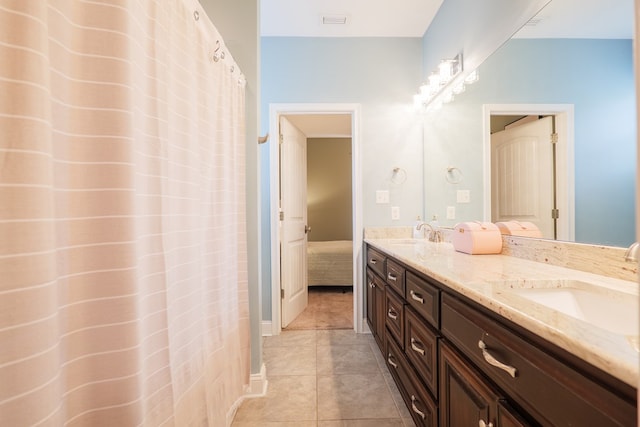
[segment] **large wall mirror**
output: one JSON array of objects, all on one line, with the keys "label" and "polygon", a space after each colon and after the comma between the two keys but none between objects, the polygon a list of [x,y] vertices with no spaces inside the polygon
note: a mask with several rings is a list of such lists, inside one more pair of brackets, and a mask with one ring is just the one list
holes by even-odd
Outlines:
[{"label": "large wall mirror", "polygon": [[[534,19],[494,53],[478,68],[480,79],[439,110],[428,113],[424,117],[425,177],[425,218],[437,216],[441,225],[451,226],[460,221],[492,220],[491,195],[491,134],[502,131],[506,123],[510,128],[537,120],[553,122],[552,129],[559,132],[564,139],[559,150],[551,161],[556,163],[555,176],[549,179],[560,184],[555,214],[560,217],[554,232],[546,237],[613,246],[627,246],[635,240],[636,177],[636,107],[633,62],[633,0],[583,2],[570,0],[552,0]],[[510,163],[509,173],[537,172],[540,167],[525,163],[536,153],[519,156],[520,167]],[[533,189],[520,192],[533,195]]]}]

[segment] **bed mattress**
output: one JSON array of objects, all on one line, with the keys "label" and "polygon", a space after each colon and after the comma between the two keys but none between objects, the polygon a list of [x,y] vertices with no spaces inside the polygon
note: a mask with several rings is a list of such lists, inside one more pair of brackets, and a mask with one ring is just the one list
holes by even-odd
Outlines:
[{"label": "bed mattress", "polygon": [[308,242],[308,282],[309,286],[352,286],[353,280],[353,250],[352,241],[348,240],[341,241],[332,241]]}]

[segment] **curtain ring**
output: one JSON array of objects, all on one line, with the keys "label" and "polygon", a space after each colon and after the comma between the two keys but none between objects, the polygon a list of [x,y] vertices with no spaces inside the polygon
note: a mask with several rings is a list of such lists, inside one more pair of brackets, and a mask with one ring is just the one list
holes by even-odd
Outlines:
[{"label": "curtain ring", "polygon": [[199,19],[199,13],[196,9],[196,11],[194,11],[193,15],[195,20],[198,21]]},{"label": "curtain ring", "polygon": [[220,45],[220,41],[218,40],[216,40],[216,46],[212,57],[215,62],[218,62],[220,58],[220,54],[219,51],[221,47]]}]

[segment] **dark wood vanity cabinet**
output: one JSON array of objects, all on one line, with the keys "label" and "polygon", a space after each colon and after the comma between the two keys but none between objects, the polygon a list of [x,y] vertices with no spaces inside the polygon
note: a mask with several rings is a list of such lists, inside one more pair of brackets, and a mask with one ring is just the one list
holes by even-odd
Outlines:
[{"label": "dark wood vanity cabinet", "polygon": [[[617,384],[612,377],[609,385],[595,380],[596,368],[582,370],[566,363],[552,355],[560,349],[554,349],[551,344],[530,333],[525,337],[526,331],[516,332],[478,308],[454,296],[443,294],[441,304],[442,315],[441,319],[442,333],[457,348],[487,377],[501,389],[510,401],[522,408],[541,425],[568,426],[596,425],[601,426],[636,426],[636,416],[635,392],[629,389],[625,399],[624,384]],[[619,387],[615,392],[611,387]]]},{"label": "dark wood vanity cabinet", "polygon": [[385,318],[385,284],[371,269],[367,269],[366,281],[367,291],[367,305],[366,314],[369,327],[379,347],[382,349],[384,348]]},{"label": "dark wood vanity cabinet", "polygon": [[[483,426],[490,427],[547,426],[637,426],[636,390],[528,331],[421,273],[415,271],[393,258],[367,247],[367,319],[394,379],[416,424],[420,426]],[[375,260],[378,270],[372,269],[371,259]]]},{"label": "dark wood vanity cabinet", "polygon": [[445,427],[472,426],[530,426],[519,414],[509,408],[499,391],[489,383],[447,343],[442,343],[440,349],[441,360],[440,367],[440,426]]}]

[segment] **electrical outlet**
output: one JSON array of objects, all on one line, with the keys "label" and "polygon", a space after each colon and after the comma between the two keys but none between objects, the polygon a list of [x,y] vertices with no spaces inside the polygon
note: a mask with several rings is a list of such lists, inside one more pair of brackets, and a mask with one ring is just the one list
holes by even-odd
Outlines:
[{"label": "electrical outlet", "polygon": [[391,219],[394,220],[399,220],[400,218],[400,208],[396,206],[392,207],[391,208]]},{"label": "electrical outlet", "polygon": [[457,203],[470,203],[470,191],[468,190],[457,190]]},{"label": "electrical outlet", "polygon": [[385,204],[389,203],[389,191],[387,190],[379,190],[377,191],[376,192],[376,204]]},{"label": "electrical outlet", "polygon": [[455,219],[455,206],[448,206],[446,210],[446,219]]}]

